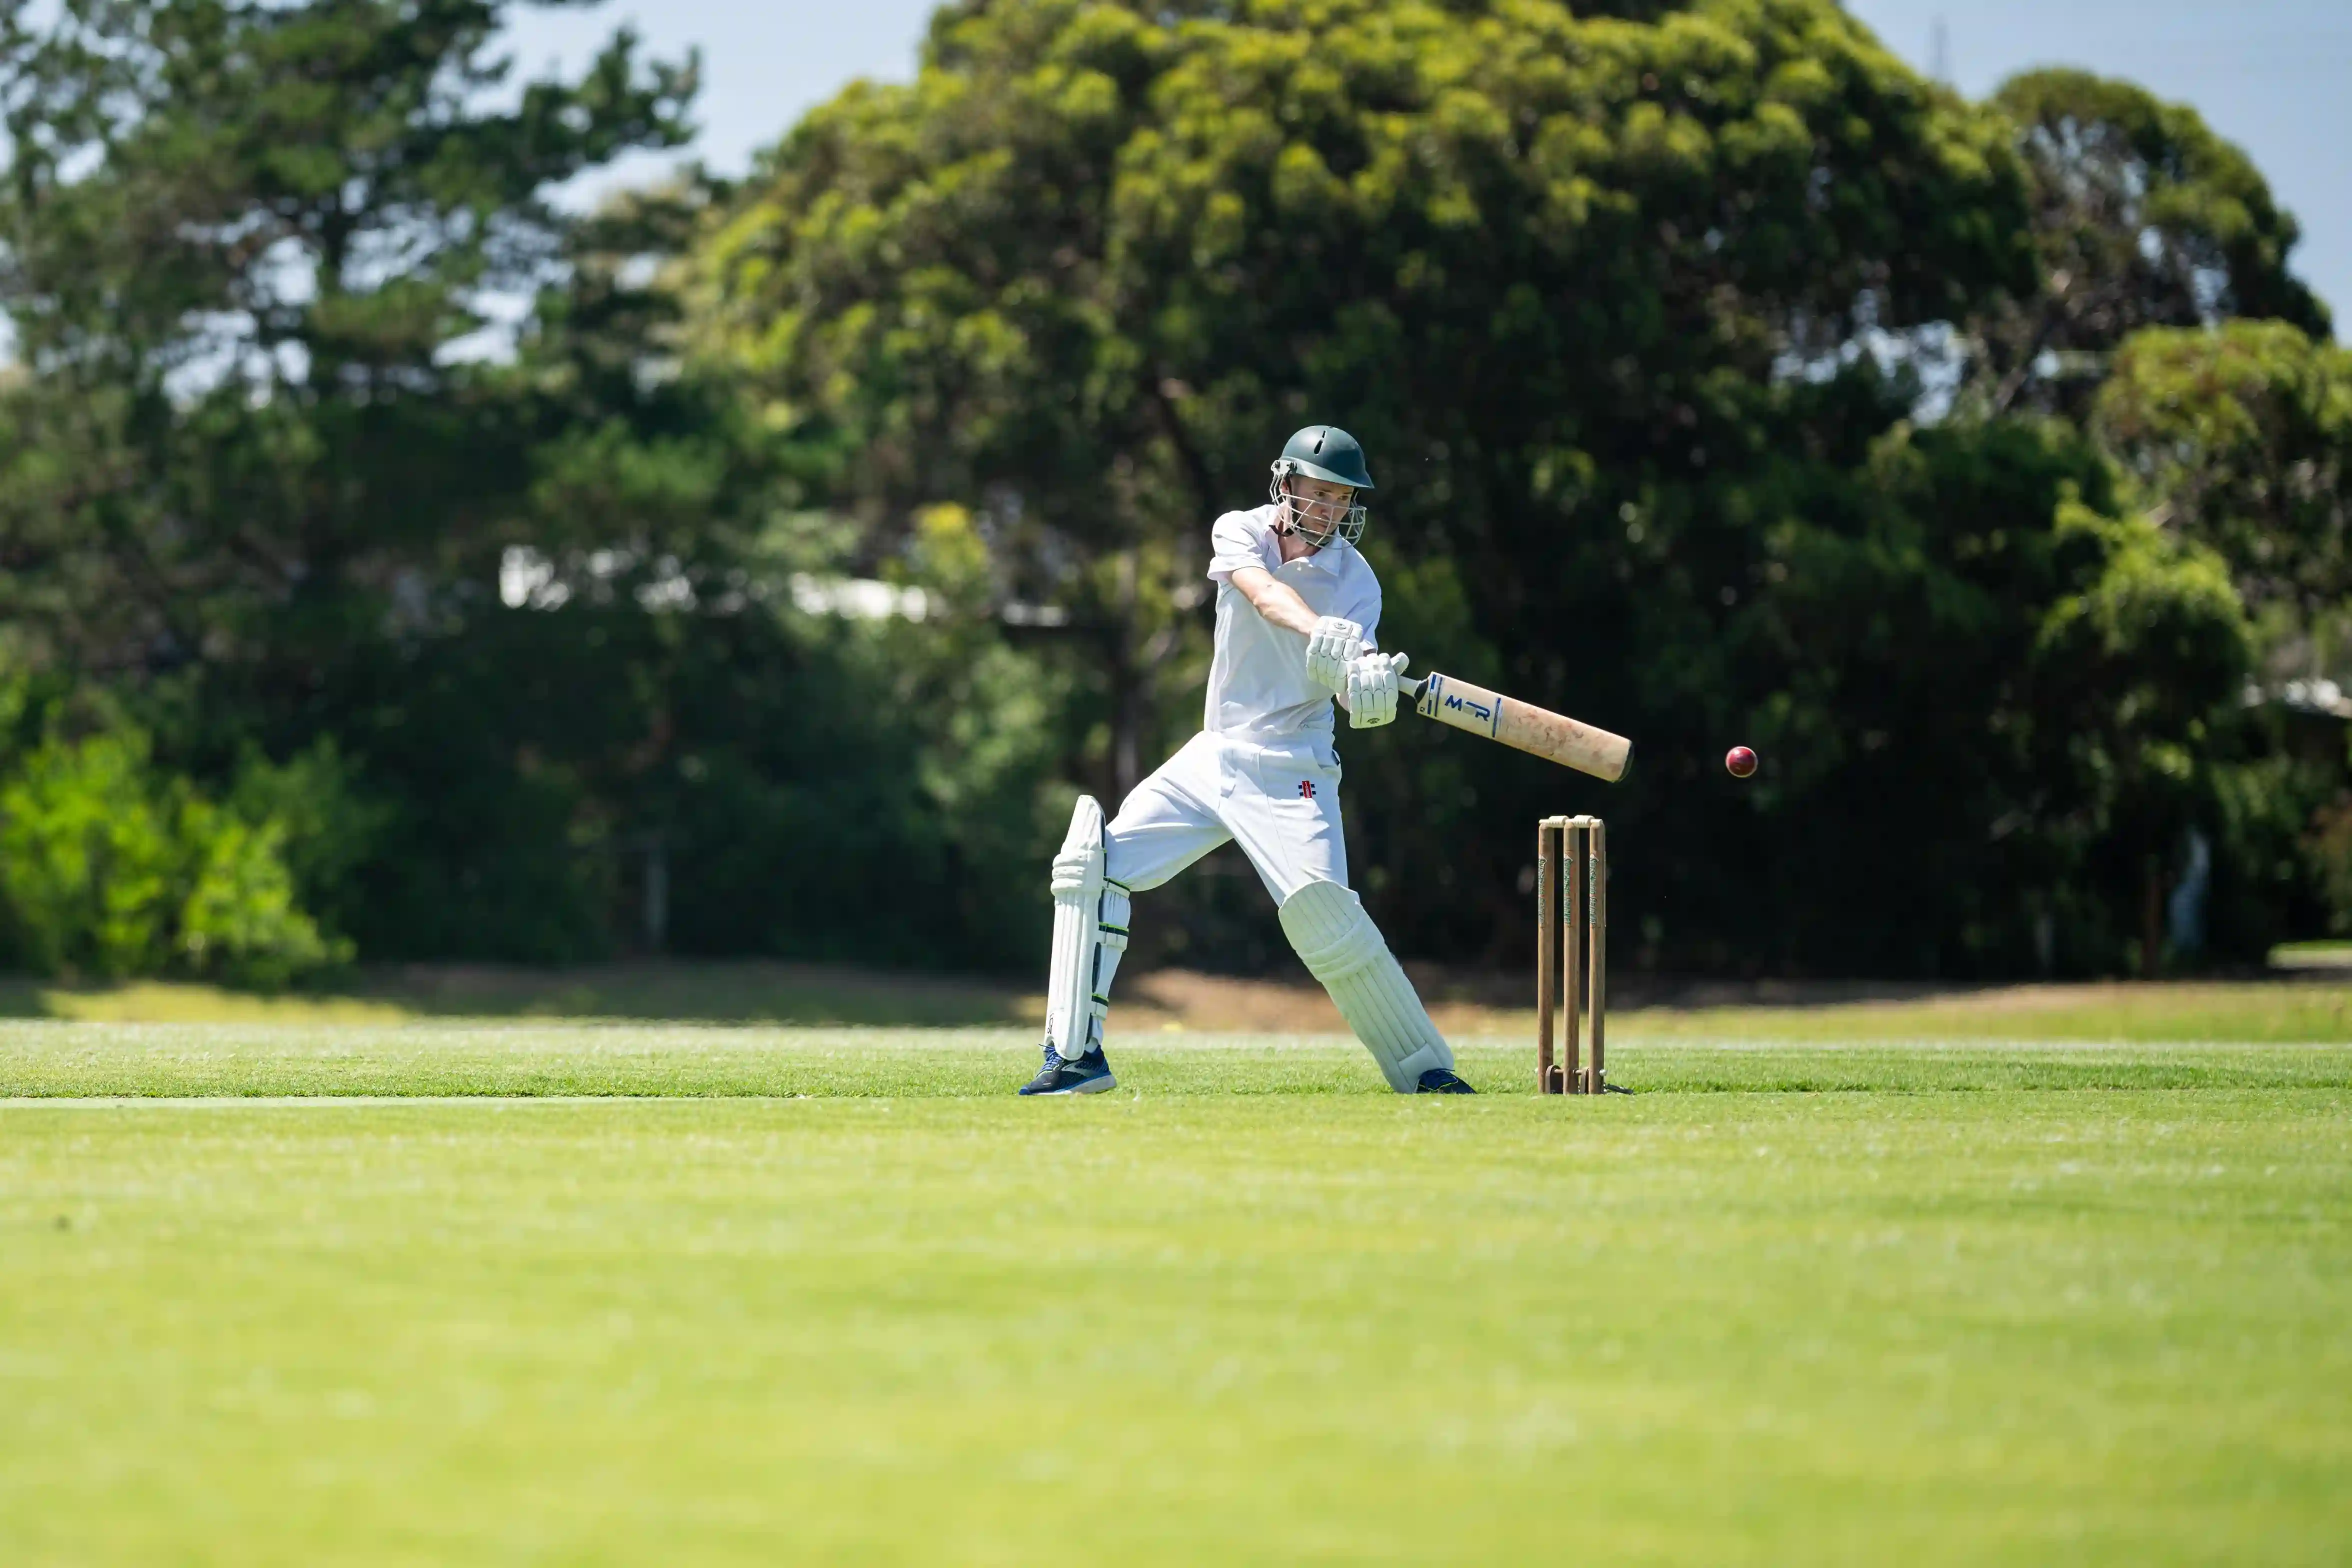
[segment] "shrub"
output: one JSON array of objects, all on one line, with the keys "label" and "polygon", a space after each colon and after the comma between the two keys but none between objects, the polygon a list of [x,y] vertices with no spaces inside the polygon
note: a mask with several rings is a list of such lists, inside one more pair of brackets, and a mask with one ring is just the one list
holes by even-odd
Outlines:
[{"label": "shrub", "polygon": [[0,907],[16,961],[44,973],[110,977],[182,973],[269,985],[350,956],[348,944],[329,941],[300,906],[285,857],[286,826],[273,816],[253,821],[205,797],[188,780],[155,767],[145,731],[121,725],[76,740],[53,729],[0,780]]}]

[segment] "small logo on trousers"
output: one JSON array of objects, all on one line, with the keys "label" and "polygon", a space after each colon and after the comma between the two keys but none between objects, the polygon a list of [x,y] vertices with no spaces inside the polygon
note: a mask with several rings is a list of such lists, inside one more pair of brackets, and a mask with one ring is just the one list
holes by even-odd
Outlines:
[{"label": "small logo on trousers", "polygon": [[1309,799],[1315,798],[1315,788],[1312,781],[1301,780],[1298,788],[1298,793],[1301,798]]}]

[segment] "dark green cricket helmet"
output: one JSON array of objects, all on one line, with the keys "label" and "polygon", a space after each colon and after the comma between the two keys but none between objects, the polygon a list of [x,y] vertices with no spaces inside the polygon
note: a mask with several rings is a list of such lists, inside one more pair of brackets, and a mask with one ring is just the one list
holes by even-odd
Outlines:
[{"label": "dark green cricket helmet", "polygon": [[1359,493],[1374,489],[1360,444],[1350,434],[1333,426],[1319,425],[1304,427],[1291,437],[1273,466],[1268,493],[1303,535],[1319,547],[1339,536],[1352,544],[1359,541],[1368,520],[1367,507],[1352,498],[1344,513],[1336,519],[1313,517],[1294,503],[1285,482],[1295,476],[1350,487]]}]

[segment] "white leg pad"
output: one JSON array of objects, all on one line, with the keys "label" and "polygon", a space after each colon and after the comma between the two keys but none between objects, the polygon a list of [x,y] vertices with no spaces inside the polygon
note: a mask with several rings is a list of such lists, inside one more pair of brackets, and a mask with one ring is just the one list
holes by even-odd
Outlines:
[{"label": "white leg pad", "polygon": [[1064,1060],[1075,1061],[1086,1053],[1095,1020],[1093,1003],[1101,896],[1104,887],[1104,815],[1097,800],[1082,795],[1076,802],[1070,827],[1055,862],[1052,886],[1055,911],[1047,993],[1045,1040]]},{"label": "white leg pad", "polygon": [[1055,926],[1048,984],[1046,1039],[1065,1060],[1075,1061],[1103,1042],[1112,979],[1128,943],[1131,902],[1128,888],[1105,875],[1105,818],[1098,802],[1082,795],[1075,807],[1072,824],[1054,868]]},{"label": "white leg pad", "polygon": [[1315,978],[1324,985],[1350,1027],[1374,1058],[1391,1088],[1400,1093],[1415,1093],[1421,1075],[1433,1068],[1452,1068],[1454,1055],[1428,1016],[1411,984],[1353,891],[1330,881],[1314,881],[1300,889],[1280,906],[1280,921],[1292,945]]}]

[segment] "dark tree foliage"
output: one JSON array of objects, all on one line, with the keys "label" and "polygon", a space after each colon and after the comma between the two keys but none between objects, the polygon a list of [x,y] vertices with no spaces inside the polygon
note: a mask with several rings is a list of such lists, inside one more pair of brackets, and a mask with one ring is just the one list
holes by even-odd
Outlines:
[{"label": "dark tree foliage", "polygon": [[2352,353],[2310,338],[2288,321],[2235,321],[2217,331],[2162,330],[2137,334],[2117,354],[2114,374],[2098,394],[2091,426],[2168,524],[2212,546],[2232,563],[2242,595],[2255,609],[2284,608],[2305,637],[2329,635],[2329,623],[2352,613]]},{"label": "dark tree foliage", "polygon": [[232,662],[274,686],[300,681],[381,617],[431,618],[411,573],[442,567],[524,478],[505,417],[463,362],[497,295],[537,288],[560,257],[562,226],[542,201],[545,189],[628,148],[681,142],[690,69],[642,63],[624,32],[578,82],[509,83],[509,62],[491,47],[502,7],[493,0],[323,0],[303,5],[73,0],[58,8],[12,5],[1,40],[11,156],[0,214],[0,295],[31,378],[7,401],[16,438],[0,470],[0,555],[8,566],[5,615],[29,637],[96,669]]},{"label": "dark tree foliage", "polygon": [[[1390,647],[1634,734],[1635,776],[1614,790],[1417,721],[1342,738],[1357,879],[1412,955],[1523,964],[1532,818],[1601,810],[1616,828],[1620,952],[1658,968],[1956,973],[2156,966],[2158,910],[2191,827],[2217,844],[2215,942],[2227,953],[2266,938],[2326,783],[2241,695],[2284,610],[2317,647],[2342,578],[2339,376],[2320,309],[2284,270],[2295,233],[2244,159],[2185,112],[2091,78],[2034,77],[1975,107],[1908,72],[1831,0],[1566,5],[1555,0],[966,0],[936,15],[917,81],[851,87],[791,130],[740,188],[689,175],[576,217],[546,193],[621,152],[682,142],[693,68],[644,61],[625,30],[577,80],[516,81],[497,45],[502,0],[0,0],[0,296],[16,346],[0,384],[0,941],[17,963],[279,976],[341,954],[567,960],[635,948],[1020,967],[1042,951],[1042,866],[1076,782],[1116,795],[1195,723],[1207,647],[1206,529],[1219,510],[1255,503],[1282,437],[1312,418],[1346,424],[1370,446]],[[1271,959],[1280,938],[1246,880],[1197,879],[1145,903],[1142,955]],[[1948,413],[1921,423],[1938,349],[1979,355]],[[1719,771],[1735,739],[1767,757],[1746,786]],[[2116,382],[2037,378],[2056,356]],[[2167,333],[2252,314],[2286,325]],[[136,900],[101,868],[138,864]]]},{"label": "dark tree foliage", "polygon": [[2330,312],[2287,268],[2301,232],[2294,217],[2276,205],[2263,176],[2241,149],[2214,133],[2191,107],[2164,102],[2136,85],[2071,69],[2029,72],[2007,82],[1991,100],[2015,125],[2017,148],[2027,172],[2042,288],[1993,313],[1985,331],[1997,408],[2031,388],[2040,405],[2078,410],[2105,369],[2105,357],[2142,328],[2204,326],[2232,317],[2274,319],[2322,338],[2330,332]]},{"label": "dark tree foliage", "polygon": [[2352,354],[2281,321],[2249,321],[2208,329],[2148,329],[2126,341],[2095,401],[2088,425],[2125,477],[2135,501],[2156,526],[2219,552],[2253,620],[2262,710],[2244,714],[2239,744],[2263,762],[2235,773],[2221,803],[2239,849],[2219,864],[2218,895],[2234,903],[2228,925],[2286,935],[2351,925],[2352,736],[2346,733],[2352,688]]},{"label": "dark tree foliage", "polygon": [[[645,62],[624,29],[577,80],[517,81],[497,39],[507,6],[493,0],[75,3],[9,6],[0,20],[0,92],[12,152],[0,200],[0,291],[19,364],[0,387],[0,653],[48,680],[112,687],[131,699],[119,743],[66,752],[45,777],[84,778],[116,755],[161,771],[146,795],[172,799],[184,773],[229,791],[326,925],[369,955],[572,960],[647,941],[643,880],[658,862],[673,874],[667,940],[686,950],[1003,961],[1028,928],[980,900],[1029,848],[1036,778],[1018,725],[977,760],[919,722],[903,689],[1019,685],[991,658],[950,658],[944,636],[837,626],[795,613],[786,584],[824,559],[822,532],[793,524],[792,470],[745,435],[751,408],[726,385],[680,374],[677,295],[656,275],[701,219],[695,187],[634,196],[583,222],[549,205],[550,189],[625,150],[681,143],[693,67]],[[879,876],[895,879],[900,903],[857,896]],[[505,355],[499,324],[537,300]],[[26,962],[79,950],[16,942]],[[40,758],[0,756],[0,780]]]},{"label": "dark tree foliage", "polygon": [[[717,294],[712,330],[772,395],[798,440],[838,460],[837,494],[882,525],[929,496],[986,497],[1011,595],[1067,598],[1106,626],[1117,736],[1134,720],[1136,689],[1175,647],[1152,610],[1194,579],[1202,520],[1262,489],[1265,450],[1307,417],[1343,418],[1390,456],[1384,503],[1439,543],[1485,554],[1490,517],[1523,500],[1538,534],[1581,507],[1602,514],[1623,500],[1622,458],[1675,469],[1736,455],[1748,396],[1787,354],[1832,352],[1859,315],[1889,325],[1948,314],[2029,277],[2018,185],[1997,125],[1939,98],[1823,4],[1703,5],[1658,26],[1573,19],[1565,8],[1378,5],[1190,13],[1075,2],[944,9],[935,22],[924,76],[911,89],[855,89],[797,128],[708,255]],[[1549,580],[1541,571],[1495,578],[1497,592]]]},{"label": "dark tree foliage", "polygon": [[[1208,519],[1262,492],[1265,462],[1293,425],[1328,418],[1368,440],[1381,481],[1371,549],[1387,582],[1391,646],[1639,736],[1636,781],[1616,792],[1416,727],[1343,740],[1360,873],[1402,947],[1426,953],[1511,960],[1525,949],[1528,823],[1548,810],[1603,810],[1622,826],[1623,917],[1650,962],[1916,973],[2112,964],[2137,942],[2138,879],[2098,879],[2097,844],[2172,832],[2200,786],[2169,773],[2240,677],[2244,633],[2223,572],[2195,551],[2111,517],[2105,466],[2071,433],[2026,426],[1908,430],[1916,385],[1874,369],[1870,347],[2035,294],[2030,181],[2005,118],[1967,107],[1908,72],[1833,5],[1795,0],[1611,8],[1398,3],[1160,8],[1083,0],[1002,0],[941,11],[917,83],[848,91],[788,135],[704,252],[706,341],[765,391],[773,424],[833,468],[826,492],[866,522],[874,549],[933,499],[979,497],[1006,597],[1053,597],[1123,635],[1071,645],[1110,719],[1104,783],[1129,783],[1121,725],[1156,708],[1161,745],[1190,723],[1200,648],[1198,611],[1171,637],[1157,605],[1193,604]],[[1765,746],[1762,782],[1733,786],[1715,761],[1732,738]],[[2079,942],[2038,937],[2062,916]]]},{"label": "dark tree foliage", "polygon": [[[559,871],[567,816],[530,808],[509,735],[462,733],[418,690],[371,706],[391,671],[475,627],[495,602],[495,560],[530,498],[535,409],[480,363],[497,309],[557,277],[570,225],[543,198],[548,188],[627,149],[682,142],[692,68],[645,63],[623,31],[578,80],[517,83],[494,43],[505,6],[492,0],[324,0],[293,5],[194,0],[68,0],[60,6],[10,5],[0,36],[9,161],[0,199],[0,292],[24,374],[0,399],[0,611],[17,657],[138,693],[177,764],[217,775],[255,744],[283,756],[342,734],[384,809],[336,814],[345,823],[391,824],[402,859],[359,848],[321,858],[357,879],[307,889],[345,930],[382,937],[363,889],[452,858],[539,911],[530,921],[473,900],[477,942],[526,948],[583,890]],[[449,818],[457,801],[391,761],[409,736],[418,751],[506,754],[467,782],[485,854],[441,837],[426,854],[397,825]]]}]

